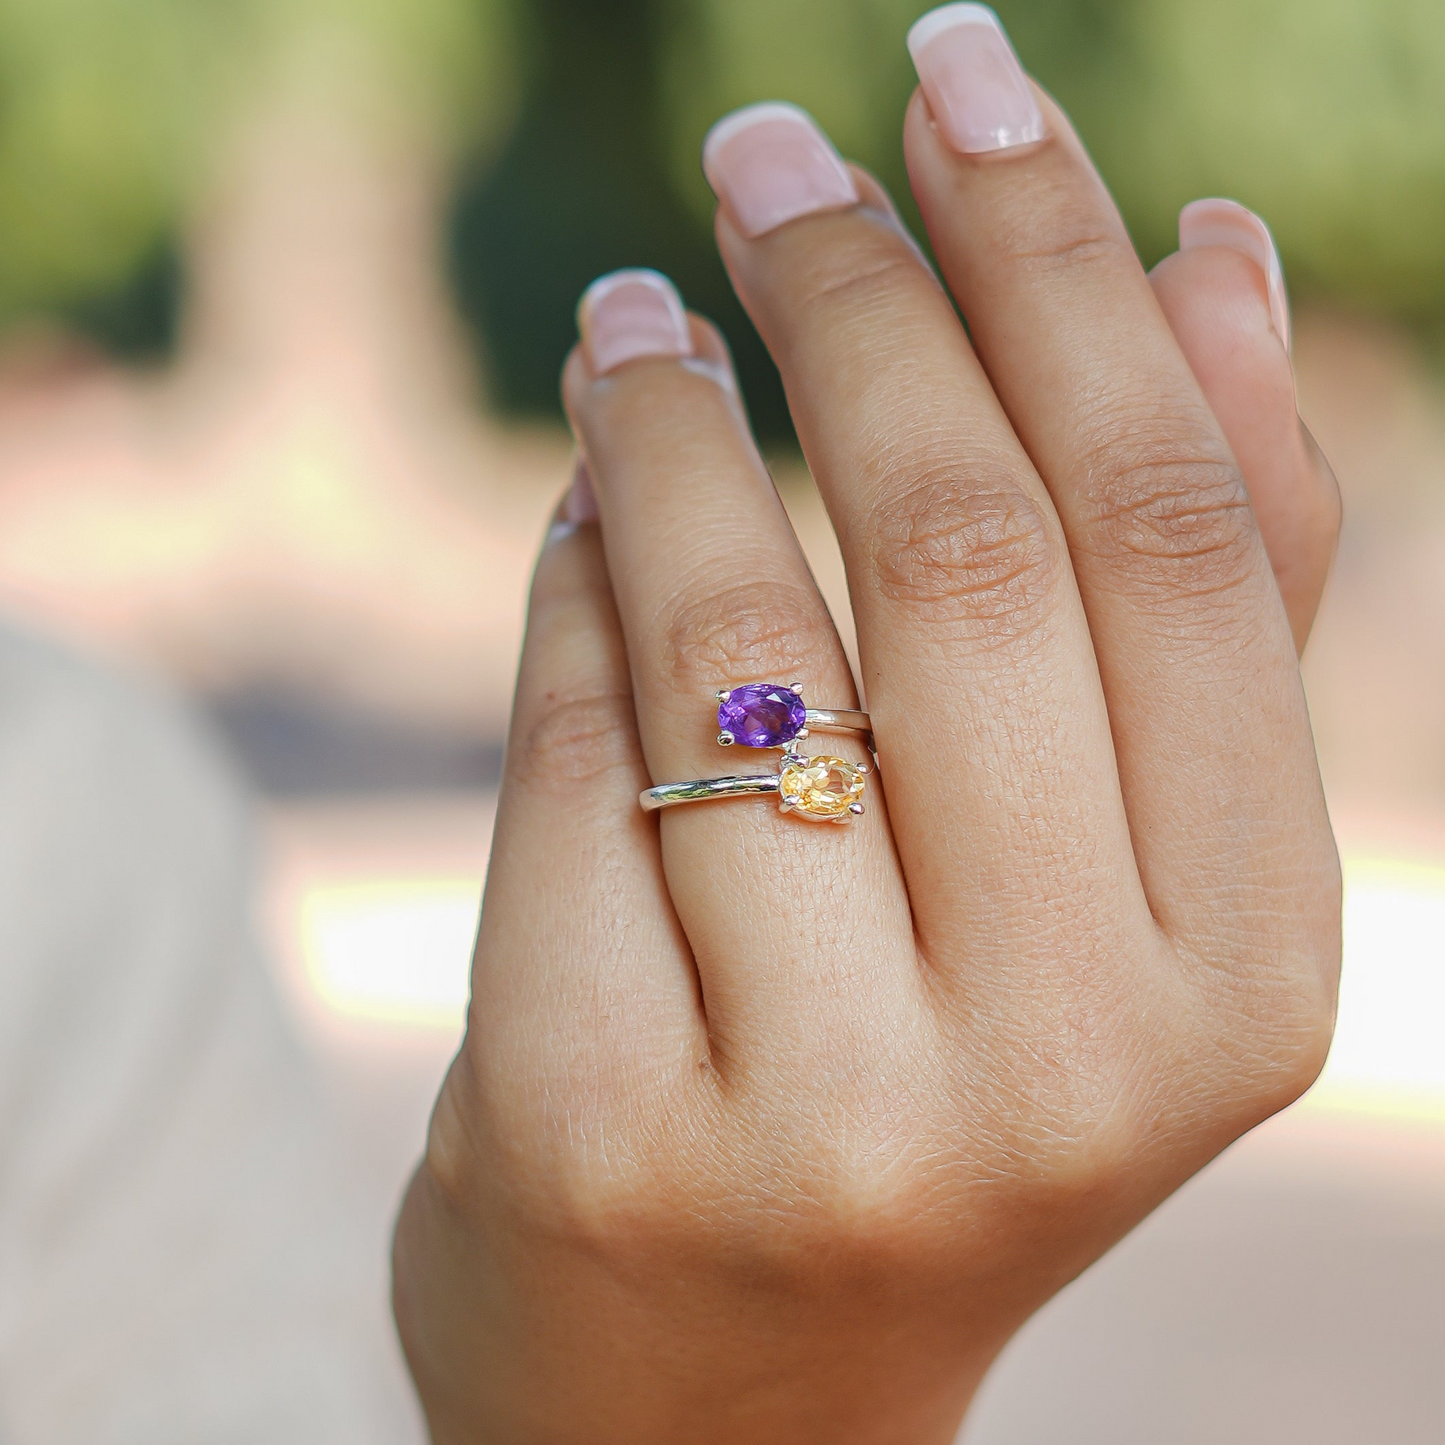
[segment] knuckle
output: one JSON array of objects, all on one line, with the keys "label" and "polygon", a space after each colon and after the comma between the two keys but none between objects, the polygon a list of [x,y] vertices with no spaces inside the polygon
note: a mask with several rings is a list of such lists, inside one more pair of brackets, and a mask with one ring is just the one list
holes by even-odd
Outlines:
[{"label": "knuckle", "polygon": [[1281,1106],[1293,1102],[1310,1089],[1324,1068],[1334,1036],[1336,1013],[1334,990],[1312,990],[1309,997],[1301,999],[1290,1020],[1284,1057],[1285,1063],[1281,1084],[1283,1097]]},{"label": "knuckle", "polygon": [[815,670],[819,659],[837,653],[837,636],[819,598],[794,585],[776,584],[769,589],[766,608],[758,607],[758,587],[751,583],[726,587],[680,603],[673,613],[664,644],[665,665],[678,683],[691,686],[701,679],[713,684],[722,679],[792,675],[802,669]]},{"label": "knuckle", "polygon": [[1225,1018],[1232,1035],[1252,1042],[1248,1057],[1238,1067],[1251,1125],[1296,1101],[1314,1084],[1324,1066],[1333,1040],[1336,1012],[1336,992],[1333,969],[1314,967],[1282,984],[1257,986],[1252,995],[1237,999]]},{"label": "knuckle", "polygon": [[1113,569],[1133,578],[1142,588],[1192,600],[1238,587],[1256,567],[1258,544],[1248,494],[1242,475],[1233,463],[1206,455],[1148,454],[1110,455],[1095,471],[1102,479],[1095,483],[1084,536],[1084,547]]},{"label": "knuckle", "polygon": [[631,455],[670,460],[678,448],[702,456],[709,454],[714,427],[720,424],[729,428],[734,424],[728,392],[710,374],[681,362],[624,368],[607,378],[609,384],[599,389],[592,402],[594,427],[599,433],[626,438]]},{"label": "knuckle", "polygon": [[859,308],[865,310],[875,303],[895,296],[899,286],[916,282],[922,271],[917,254],[891,224],[870,224],[866,216],[849,216],[844,221],[845,228],[830,246],[816,246],[803,236],[792,238],[795,249],[789,282],[789,311],[796,316],[809,316],[822,304],[833,310]]},{"label": "knuckle", "polygon": [[918,262],[899,248],[884,249],[874,246],[836,257],[829,257],[825,263],[814,268],[805,279],[796,300],[800,310],[823,303],[836,307],[865,309],[874,302],[884,300],[900,280],[911,279]]},{"label": "knuckle", "polygon": [[1081,1129],[1063,1147],[1043,1148],[1025,1169],[1026,1179],[1035,1205],[1068,1213],[1115,1190],[1136,1166],[1145,1131],[1122,1111],[1119,1117]]},{"label": "knuckle", "polygon": [[634,706],[631,696],[620,691],[570,697],[547,693],[536,715],[523,732],[511,763],[515,774],[530,785],[563,787],[592,780],[620,768],[634,769],[639,761]]},{"label": "knuckle", "polygon": [[958,621],[979,634],[1002,639],[1031,629],[1044,613],[1063,566],[1062,545],[1040,506],[1012,480],[945,473],[929,477],[887,498],[875,517],[873,561],[877,585],[884,595],[934,619]]},{"label": "knuckle", "polygon": [[1005,261],[1025,270],[1044,272],[1087,266],[1137,265],[1137,259],[1127,237],[1100,212],[1092,197],[1076,197],[1060,189],[1044,204],[1030,207],[1002,229],[997,248]]},{"label": "knuckle", "polygon": [[479,1151],[469,1120],[474,1117],[476,1105],[476,1087],[464,1047],[454,1060],[437,1098],[427,1130],[422,1164],[433,1188],[454,1215],[464,1217],[477,1206],[479,1191]]}]

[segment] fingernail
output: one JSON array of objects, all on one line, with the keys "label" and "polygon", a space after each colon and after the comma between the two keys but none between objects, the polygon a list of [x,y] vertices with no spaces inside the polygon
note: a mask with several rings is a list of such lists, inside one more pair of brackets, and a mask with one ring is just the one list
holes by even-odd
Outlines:
[{"label": "fingernail", "polygon": [[941,134],[954,150],[967,154],[999,150],[1039,141],[1044,137],[1044,121],[1022,68],[994,11],[984,4],[954,2],[931,11],[916,22],[908,33],[907,43],[925,95]]},{"label": "fingernail", "polygon": [[726,116],[714,125],[704,143],[702,161],[704,173],[714,192],[727,206],[746,237],[754,239],[792,220],[812,213],[856,205],[860,198],[850,171],[808,113],[790,104],[772,102],[750,106]]},{"label": "fingernail", "polygon": [[1210,246],[1223,246],[1242,253],[1257,264],[1265,275],[1272,326],[1288,351],[1290,343],[1290,314],[1283,272],[1276,246],[1269,228],[1259,216],[1237,202],[1221,198],[1209,198],[1194,201],[1185,206],[1179,215],[1179,239],[1181,251]]},{"label": "fingernail", "polygon": [[676,289],[664,275],[648,269],[621,270],[597,279],[584,294],[578,308],[578,324],[593,372],[601,376],[628,362],[636,359],[691,356],[693,349],[686,313]]},{"label": "fingernail", "polygon": [[599,514],[595,492],[586,460],[579,457],[574,468],[572,481],[559,512],[560,518],[574,526],[597,522]]}]

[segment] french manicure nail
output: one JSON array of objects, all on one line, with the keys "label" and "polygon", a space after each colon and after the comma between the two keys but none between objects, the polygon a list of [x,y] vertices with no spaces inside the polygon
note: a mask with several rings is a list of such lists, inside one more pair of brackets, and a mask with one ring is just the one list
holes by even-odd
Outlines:
[{"label": "french manicure nail", "polygon": [[593,373],[603,375],[629,361],[646,358],[687,357],[694,352],[686,313],[676,289],[664,275],[648,269],[627,269],[605,275],[593,283],[584,294],[578,308],[579,327]]},{"label": "french manicure nail", "polygon": [[946,142],[955,150],[967,154],[999,150],[1039,141],[1044,137],[1044,120],[1019,62],[994,11],[984,4],[955,3],[942,6],[921,17],[908,32],[907,44],[934,119]]},{"label": "french manicure nail", "polygon": [[1259,216],[1237,202],[1221,198],[1209,198],[1194,201],[1185,206],[1179,215],[1179,241],[1181,251],[1210,246],[1222,246],[1241,252],[1259,266],[1265,277],[1272,326],[1288,351],[1290,343],[1290,314],[1284,278],[1277,248],[1267,225]]},{"label": "french manicure nail", "polygon": [[746,237],[754,239],[792,220],[816,212],[856,205],[860,198],[851,173],[825,135],[806,112],[790,104],[774,102],[750,106],[726,116],[714,125],[704,142],[702,163],[706,178],[719,199],[724,201]]}]

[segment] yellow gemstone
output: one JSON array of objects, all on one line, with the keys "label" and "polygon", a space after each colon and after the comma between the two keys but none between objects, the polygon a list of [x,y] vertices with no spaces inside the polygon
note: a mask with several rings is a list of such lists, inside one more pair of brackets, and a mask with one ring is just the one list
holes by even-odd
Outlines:
[{"label": "yellow gemstone", "polygon": [[809,818],[837,820],[849,818],[851,807],[861,801],[865,786],[865,775],[857,766],[836,757],[819,756],[785,760],[780,772],[780,801],[785,808],[795,809]]}]

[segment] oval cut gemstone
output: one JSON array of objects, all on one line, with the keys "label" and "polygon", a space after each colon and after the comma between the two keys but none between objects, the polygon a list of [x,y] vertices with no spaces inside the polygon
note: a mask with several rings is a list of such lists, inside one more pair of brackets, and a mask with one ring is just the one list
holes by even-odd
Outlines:
[{"label": "oval cut gemstone", "polygon": [[781,768],[779,790],[782,804],[814,818],[835,820],[848,817],[851,806],[861,800],[865,787],[865,774],[855,765],[836,757],[819,756],[810,758],[787,758]]},{"label": "oval cut gemstone", "polygon": [[806,710],[800,696],[793,690],[777,685],[763,683],[747,685],[733,689],[718,707],[719,731],[730,733],[737,743],[752,747],[779,747],[793,740],[805,728]]}]

